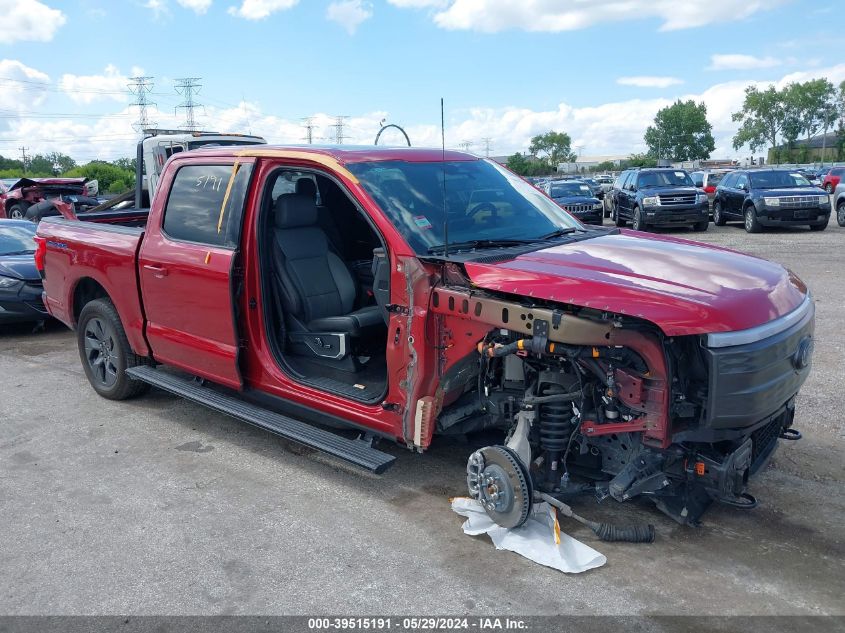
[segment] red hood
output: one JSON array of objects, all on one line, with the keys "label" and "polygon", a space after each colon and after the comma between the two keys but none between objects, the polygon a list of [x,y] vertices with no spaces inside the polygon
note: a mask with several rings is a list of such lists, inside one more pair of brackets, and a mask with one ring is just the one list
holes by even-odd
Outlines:
[{"label": "red hood", "polygon": [[481,288],[600,309],[640,317],[656,324],[668,335],[686,335],[741,330],[757,326],[789,313],[803,301],[807,291],[801,280],[776,263],[725,249],[690,241],[629,231],[552,247],[519,256],[512,260],[496,264],[466,263],[465,268],[472,282]]}]

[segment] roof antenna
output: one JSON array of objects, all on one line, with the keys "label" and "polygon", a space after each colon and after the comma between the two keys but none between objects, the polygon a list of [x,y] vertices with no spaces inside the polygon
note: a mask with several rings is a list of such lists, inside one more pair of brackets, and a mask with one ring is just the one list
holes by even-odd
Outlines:
[{"label": "roof antenna", "polygon": [[444,255],[444,259],[448,258],[448,245],[449,241],[448,234],[448,218],[446,194],[446,168],[445,127],[444,100],[441,96],[441,131],[442,153],[442,187],[443,209],[443,223],[444,245],[443,251]]}]

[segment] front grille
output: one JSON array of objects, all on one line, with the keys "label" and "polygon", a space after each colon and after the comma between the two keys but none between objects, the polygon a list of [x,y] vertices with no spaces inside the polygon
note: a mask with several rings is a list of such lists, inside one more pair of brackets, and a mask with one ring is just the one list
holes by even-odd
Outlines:
[{"label": "front grille", "polygon": [[43,290],[43,283],[39,280],[35,281],[31,281],[25,282],[25,287],[29,289],[35,290],[39,292]]},{"label": "front grille", "polygon": [[790,196],[788,197],[780,197],[779,199],[781,208],[793,209],[804,208],[811,206],[818,206],[818,196]]},{"label": "front grille", "polygon": [[696,194],[661,194],[659,197],[661,206],[672,206],[693,205],[696,201]]},{"label": "front grille", "polygon": [[572,205],[564,205],[565,210],[571,213],[587,213],[593,211],[593,204],[574,204]]}]

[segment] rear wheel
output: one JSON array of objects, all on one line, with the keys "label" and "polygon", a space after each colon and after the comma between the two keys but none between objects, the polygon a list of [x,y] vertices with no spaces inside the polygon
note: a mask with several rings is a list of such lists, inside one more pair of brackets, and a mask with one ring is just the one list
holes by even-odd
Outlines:
[{"label": "rear wheel", "polygon": [[828,194],[832,194],[834,190],[832,183],[827,183],[824,188],[825,188],[825,190]]},{"label": "rear wheel", "polygon": [[618,207],[614,206],[611,216],[614,222],[617,227],[626,227],[626,221],[620,217]]},{"label": "rear wheel", "polygon": [[762,228],[758,221],[755,208],[753,205],[749,205],[745,210],[744,217],[744,224],[746,232],[751,233],[757,233],[761,232]]},{"label": "rear wheel", "polygon": [[723,226],[726,224],[726,220],[723,215],[721,203],[717,201],[714,203],[713,210],[713,221],[716,226]]},{"label": "rear wheel", "polygon": [[20,220],[25,219],[26,208],[20,204],[15,204],[8,209],[8,218],[13,219]]},{"label": "rear wheel", "polygon": [[144,383],[130,379],[124,371],[128,368],[145,363],[145,359],[133,353],[115,308],[109,299],[97,299],[87,304],[81,312],[77,329],[77,337],[79,352],[83,367],[90,384],[100,396],[114,400],[122,400],[136,396],[147,390],[148,386]]},{"label": "rear wheel", "polygon": [[845,227],[845,198],[838,203],[836,210],[837,212],[836,218],[837,216],[837,222],[840,227]]},{"label": "rear wheel", "polygon": [[642,213],[639,208],[635,208],[634,210],[632,222],[632,228],[637,231],[647,231],[647,226],[642,217]]}]

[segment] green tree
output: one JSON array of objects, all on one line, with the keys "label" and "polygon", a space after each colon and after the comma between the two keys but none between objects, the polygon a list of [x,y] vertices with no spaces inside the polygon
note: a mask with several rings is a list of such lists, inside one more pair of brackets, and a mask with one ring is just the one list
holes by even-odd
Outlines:
[{"label": "green tree", "polygon": [[123,169],[111,163],[103,161],[93,161],[84,165],[78,166],[70,170],[63,175],[69,177],[84,177],[97,180],[100,191],[112,191],[115,183],[123,183],[124,190],[134,187],[135,175],[133,171],[127,169]]},{"label": "green tree", "polygon": [[773,148],[777,147],[778,137],[782,134],[786,118],[786,109],[784,103],[784,95],[773,86],[761,92],[756,86],[748,86],[745,91],[745,98],[741,110],[732,114],[732,120],[741,124],[739,129],[733,139],[733,146],[735,150],[747,144],[753,152],[768,145]]},{"label": "green tree", "polygon": [[657,167],[657,162],[656,158],[646,153],[631,154],[625,162],[625,168],[634,167]]},{"label": "green tree", "polygon": [[52,152],[44,154],[36,154],[31,158],[27,167],[27,175],[34,176],[50,176],[67,171],[75,167],[76,163],[71,157],[58,152]]},{"label": "green tree", "polygon": [[616,164],[612,161],[604,161],[597,164],[592,170],[598,173],[601,172],[608,172],[613,171],[617,168]]},{"label": "green tree", "polygon": [[515,153],[508,158],[506,165],[510,170],[519,175],[524,176],[528,176],[529,166],[529,162],[526,157],[519,153]]},{"label": "green tree", "polygon": [[531,143],[529,147],[529,152],[544,160],[556,170],[559,164],[565,162],[574,162],[576,157],[571,150],[571,139],[569,135],[564,132],[549,131],[547,133],[535,136],[531,139]]},{"label": "green tree", "polygon": [[114,161],[114,165],[122,169],[128,170],[134,173],[136,169],[137,159],[135,158],[120,158]]},{"label": "green tree", "polygon": [[17,175],[22,175],[23,171],[23,165],[22,161],[14,159],[6,158],[0,155],[0,170],[6,171],[9,170],[15,170],[17,173]]},{"label": "green tree", "polygon": [[706,105],[702,102],[697,104],[694,100],[682,101],[678,99],[675,103],[660,110],[655,117],[653,125],[647,128],[644,139],[648,147],[648,154],[657,158],[668,157],[675,160],[688,160],[707,159],[715,149],[715,142],[712,132],[712,125],[708,122]]}]

